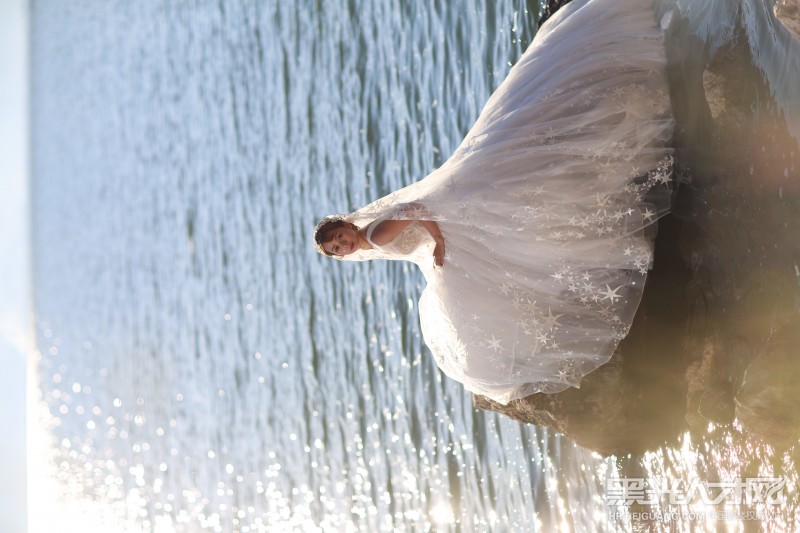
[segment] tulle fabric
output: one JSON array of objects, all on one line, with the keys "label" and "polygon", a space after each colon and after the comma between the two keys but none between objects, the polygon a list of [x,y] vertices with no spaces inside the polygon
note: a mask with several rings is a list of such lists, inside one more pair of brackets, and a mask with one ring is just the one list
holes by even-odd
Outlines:
[{"label": "tulle fabric", "polygon": [[672,122],[667,91],[662,35],[649,0],[593,0],[572,2],[543,25],[532,44],[487,103],[478,120],[451,158],[424,179],[374,202],[346,217],[360,226],[385,219],[437,220],[446,243],[445,267],[433,267],[433,241],[419,223],[411,223],[392,243],[349,256],[350,260],[385,258],[415,261],[428,281],[418,307],[425,340],[441,370],[473,392],[503,403],[538,392],[552,393],[580,385],[581,378],[607,361],[631,325],[651,262],[656,220],[669,209]]}]

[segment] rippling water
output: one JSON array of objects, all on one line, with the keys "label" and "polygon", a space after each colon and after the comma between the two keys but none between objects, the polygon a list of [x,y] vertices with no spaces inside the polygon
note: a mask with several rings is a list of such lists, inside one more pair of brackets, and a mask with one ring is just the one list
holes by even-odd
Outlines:
[{"label": "rippling water", "polygon": [[[315,254],[309,233],[320,216],[354,209],[428,173],[452,152],[493,90],[530,41],[536,26],[536,2],[362,0],[314,2],[41,0],[32,6],[33,204],[36,327],[44,424],[52,440],[47,469],[70,501],[99,501],[128,528],[231,531],[342,530],[595,530],[638,527],[628,514],[604,505],[603,483],[609,473],[636,471],[683,477],[726,471],[729,436],[662,450],[639,461],[599,457],[548,431],[473,409],[470,396],[439,372],[422,343],[415,303],[424,282],[416,267],[393,263],[339,264]],[[794,471],[785,457],[771,472]],[[705,445],[715,450],[706,461],[696,460]]]}]

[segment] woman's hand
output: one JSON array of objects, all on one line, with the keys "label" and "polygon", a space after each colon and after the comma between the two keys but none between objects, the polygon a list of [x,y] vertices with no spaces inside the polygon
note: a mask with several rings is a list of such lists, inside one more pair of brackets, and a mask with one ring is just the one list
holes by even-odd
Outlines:
[{"label": "woman's hand", "polygon": [[440,267],[444,265],[445,247],[445,242],[438,224],[434,221],[430,220],[419,220],[420,224],[423,226],[433,239],[435,243],[435,246],[433,251],[434,265]]},{"label": "woman's hand", "polygon": [[445,247],[444,238],[440,237],[436,240],[436,244],[433,251],[434,264],[440,267],[444,265]]}]

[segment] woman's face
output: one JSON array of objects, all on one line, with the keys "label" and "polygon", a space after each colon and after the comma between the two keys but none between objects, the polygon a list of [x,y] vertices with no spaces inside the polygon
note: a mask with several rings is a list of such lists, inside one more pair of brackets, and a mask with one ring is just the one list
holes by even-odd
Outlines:
[{"label": "woman's face", "polygon": [[324,250],[332,255],[345,256],[354,252],[359,248],[360,240],[357,231],[348,226],[343,225],[330,231],[328,241],[323,241],[321,245]]}]

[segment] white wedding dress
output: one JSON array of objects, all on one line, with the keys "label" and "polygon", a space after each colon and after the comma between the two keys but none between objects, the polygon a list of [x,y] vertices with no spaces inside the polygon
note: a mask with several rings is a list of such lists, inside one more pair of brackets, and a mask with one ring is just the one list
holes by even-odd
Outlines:
[{"label": "white wedding dress", "polygon": [[418,306],[424,339],[442,370],[469,390],[502,403],[538,392],[552,393],[580,385],[581,378],[607,361],[631,325],[651,262],[655,220],[669,209],[672,123],[666,80],[662,33],[649,0],[589,0],[570,3],[544,24],[527,50],[492,97],[461,145],[445,164],[420,181],[379,200],[346,217],[360,226],[383,219],[436,219],[446,242],[445,267],[433,267],[433,241],[419,223],[411,223],[392,243],[345,257],[351,260],[383,258],[414,261],[428,281]]}]

